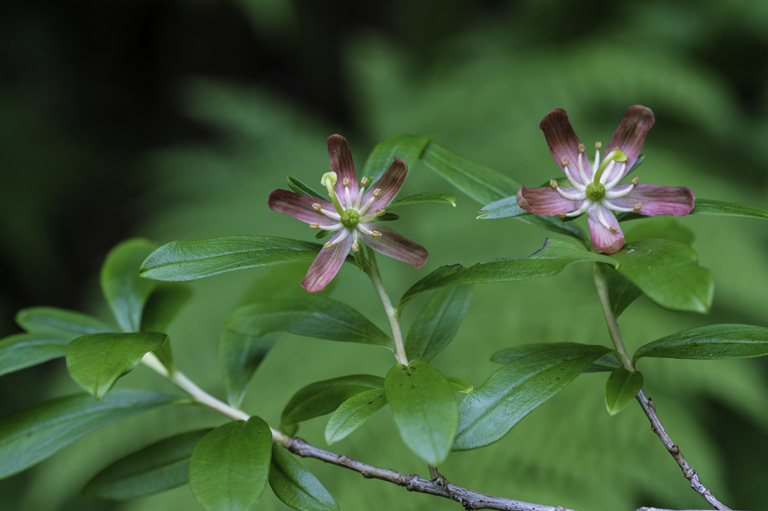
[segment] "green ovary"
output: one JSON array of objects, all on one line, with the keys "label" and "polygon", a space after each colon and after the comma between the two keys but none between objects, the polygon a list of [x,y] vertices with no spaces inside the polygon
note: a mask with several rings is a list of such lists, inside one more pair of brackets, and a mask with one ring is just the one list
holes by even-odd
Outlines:
[{"label": "green ovary", "polygon": [[344,212],[347,217],[346,220],[342,215],[341,221],[342,225],[348,228],[353,228],[357,226],[360,219],[359,214],[356,210],[352,209],[348,209],[344,211]]},{"label": "green ovary", "polygon": [[590,183],[587,187],[585,192],[588,199],[593,202],[597,202],[601,200],[605,195],[606,191],[604,185],[598,183],[597,188],[594,183]]}]

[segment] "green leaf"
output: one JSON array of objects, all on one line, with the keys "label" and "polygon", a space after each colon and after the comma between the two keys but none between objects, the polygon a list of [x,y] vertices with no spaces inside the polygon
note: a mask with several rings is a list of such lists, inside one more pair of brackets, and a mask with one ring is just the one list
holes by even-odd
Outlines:
[{"label": "green leaf", "polygon": [[595,361],[610,350],[603,346],[566,343],[552,345],[552,349],[539,352],[511,361],[494,372],[485,383],[466,396],[459,407],[461,418],[454,446],[456,450],[472,449],[488,445],[499,440],[515,425],[531,411],[558,393]]},{"label": "green leaf", "polygon": [[606,382],[605,395],[605,401],[608,412],[611,416],[615,415],[627,406],[637,394],[643,386],[643,377],[641,373],[637,371],[630,371],[623,367],[619,367],[612,371]]},{"label": "green leaf", "polygon": [[630,229],[625,230],[625,238],[626,244],[648,239],[664,239],[676,241],[687,245],[691,245],[695,237],[693,231],[684,226],[677,218],[668,216],[652,217],[650,218],[639,215],[632,215],[644,220],[639,222]]},{"label": "green leaf", "polygon": [[606,278],[608,287],[609,297],[613,314],[618,318],[625,309],[639,297],[643,296],[643,292],[631,281],[613,268],[609,268],[606,272]]},{"label": "green leaf", "polygon": [[259,417],[253,416],[247,421],[233,421],[218,427],[206,435],[197,443],[190,460],[189,477],[190,486],[197,501],[208,511],[245,511],[251,509],[261,495],[267,483],[271,458],[272,436],[269,426]]},{"label": "green leaf", "polygon": [[38,334],[51,334],[71,340],[85,334],[115,331],[115,328],[89,315],[74,311],[50,307],[31,307],[20,310],[15,317],[18,325],[29,333]]},{"label": "green leaf", "polygon": [[406,352],[409,359],[416,358],[429,362],[451,342],[458,330],[469,306],[471,286],[454,286],[438,290],[430,299],[414,322],[409,331],[406,344]]},{"label": "green leaf", "polygon": [[289,188],[296,193],[315,198],[325,200],[328,200],[322,196],[322,195],[309,186],[304,183],[298,179],[293,177],[287,177],[287,183]]},{"label": "green leaf", "polygon": [[375,182],[380,178],[393,162],[395,157],[398,157],[405,162],[409,171],[418,162],[431,138],[430,136],[412,135],[405,134],[403,135],[394,135],[387,138],[375,146],[365,163],[361,176],[367,176]]},{"label": "green leaf", "polygon": [[479,211],[476,218],[479,220],[487,220],[507,218],[515,218],[526,223],[554,232],[566,235],[582,241],[589,241],[589,238],[582,228],[571,220],[564,220],[554,216],[542,216],[534,215],[523,209],[518,205],[515,194],[512,196],[503,198],[486,205]]},{"label": "green leaf", "polygon": [[382,346],[393,349],[393,343],[387,335],[356,310],[341,302],[316,295],[297,298],[256,303],[239,308],[229,317],[224,328],[244,336],[260,337],[273,332],[286,332],[311,337],[346,342],[350,342]]},{"label": "green leaf", "polygon": [[197,443],[212,429],[201,429],[180,434],[167,438],[148,446],[113,463],[94,476],[83,489],[82,493],[84,497],[106,500],[128,500],[164,491],[187,483],[189,479],[189,467],[191,455]]},{"label": "green leaf", "polygon": [[123,242],[114,247],[108,254],[101,271],[101,283],[102,291],[120,328],[126,332],[138,332],[140,328],[143,308],[149,296],[155,287],[156,283],[140,278],[138,271],[142,262],[158,245],[145,239],[132,239]]},{"label": "green leaf", "polygon": [[[554,349],[568,349],[574,346],[574,343],[531,343],[501,350],[492,355],[491,361],[500,364],[505,364],[536,353],[548,352]],[[596,360],[583,371],[584,373],[612,371],[621,366],[615,351],[612,350],[607,353]]]},{"label": "green leaf", "polygon": [[253,336],[226,329],[222,333],[219,348],[220,363],[226,390],[228,403],[238,409],[245,395],[248,385],[260,364],[280,337],[276,334],[269,334],[262,336]]},{"label": "green leaf", "polygon": [[146,302],[143,313],[140,330],[144,332],[158,332],[165,333],[173,320],[181,310],[189,301],[192,295],[191,291],[186,286],[173,283],[158,283]]},{"label": "green leaf", "polygon": [[0,340],[0,376],[6,374],[36,365],[56,358],[63,357],[70,340],[65,337],[60,337],[53,334],[16,334]]},{"label": "green leaf", "polygon": [[167,335],[158,333],[103,333],[86,335],[73,340],[69,345],[66,353],[67,369],[74,380],[97,399],[101,399],[113,386],[120,377],[130,372],[138,365],[145,354],[156,349],[166,341]]},{"label": "green leaf", "polygon": [[706,360],[755,357],[768,355],[768,328],[750,325],[736,324],[716,324],[682,331],[647,344],[638,349],[634,356],[635,360],[646,357],[689,359],[702,359]]},{"label": "green leaf", "polygon": [[694,208],[691,214],[698,214],[743,217],[762,219],[768,219],[768,210],[758,207],[714,200],[700,199],[696,199]]},{"label": "green leaf", "polygon": [[714,289],[714,283],[711,271],[697,265],[697,254],[691,247],[675,241],[659,239],[652,239],[625,245],[623,249],[611,256],[619,263],[618,271],[640,288],[646,296],[663,307],[675,310],[693,311],[703,313],[708,311],[711,305]]},{"label": "green leaf", "polygon": [[325,437],[326,441],[329,445],[339,441],[346,437],[365,423],[373,414],[386,405],[386,400],[383,389],[378,388],[361,392],[349,398],[339,405],[337,409],[330,415],[325,431]]},{"label": "green leaf", "polygon": [[456,433],[459,420],[458,409],[451,384],[439,371],[418,359],[413,359],[407,366],[399,364],[393,367],[386,376],[384,386],[385,396],[391,408],[395,422],[403,440],[410,449],[426,462],[434,466],[439,465],[448,455]]},{"label": "green leaf", "polygon": [[507,218],[517,217],[531,214],[519,206],[515,194],[490,203],[483,207],[477,214],[476,219],[481,220],[487,220]]},{"label": "green leaf", "polygon": [[179,401],[175,396],[135,390],[116,390],[98,402],[86,393],[52,400],[2,418],[0,422],[0,478],[4,478],[22,471],[49,457],[78,439],[106,425],[125,417],[163,405]]},{"label": "green leaf", "polygon": [[467,267],[460,265],[444,266],[437,269],[419,281],[406,291],[400,301],[400,310],[411,299],[418,294],[448,286],[463,284],[470,284],[504,282],[512,282],[554,275],[560,272],[568,265],[578,262],[602,262],[618,267],[618,262],[607,256],[588,251],[571,243],[554,240],[547,240],[542,248],[526,258],[518,259],[500,259]]},{"label": "green leaf", "polygon": [[300,511],[331,511],[339,509],[338,505],[320,481],[284,448],[276,444],[272,448],[272,458],[269,476],[269,483],[276,496],[285,504]]},{"label": "green leaf", "polygon": [[388,211],[395,207],[406,205],[437,202],[440,203],[446,203],[456,207],[456,200],[454,195],[449,193],[420,193],[396,201],[390,204],[386,208]]},{"label": "green leaf", "polygon": [[284,238],[256,236],[229,236],[196,241],[174,241],[160,247],[146,258],[141,267],[141,276],[150,279],[165,281],[186,281],[198,279],[236,270],[314,260],[323,245]]},{"label": "green leaf", "polygon": [[330,413],[337,409],[344,401],[360,393],[373,389],[380,391],[383,387],[383,379],[377,376],[369,375],[351,375],[313,383],[306,386],[296,392],[282,412],[281,425],[293,424]]},{"label": "green leaf", "polygon": [[468,393],[472,391],[474,387],[470,382],[456,377],[447,377],[448,380],[454,390],[461,393]]}]

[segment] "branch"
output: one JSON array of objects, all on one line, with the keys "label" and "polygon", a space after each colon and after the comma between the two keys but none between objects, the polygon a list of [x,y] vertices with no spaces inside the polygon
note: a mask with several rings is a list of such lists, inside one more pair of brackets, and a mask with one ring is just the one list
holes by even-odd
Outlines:
[{"label": "branch", "polygon": [[299,438],[292,438],[283,444],[288,450],[300,456],[313,458],[360,473],[363,477],[378,479],[402,486],[408,490],[445,498],[453,500],[463,505],[466,510],[476,510],[485,509],[505,511],[576,511],[559,506],[554,507],[498,497],[485,494],[449,483],[442,477],[437,478],[433,481],[414,475],[406,475],[393,470],[375,467],[352,459],[344,455],[339,455],[313,446]]}]

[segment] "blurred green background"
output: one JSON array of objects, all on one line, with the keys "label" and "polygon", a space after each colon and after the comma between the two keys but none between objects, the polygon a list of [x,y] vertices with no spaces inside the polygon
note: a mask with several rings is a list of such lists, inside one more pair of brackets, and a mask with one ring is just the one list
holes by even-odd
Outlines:
[{"label": "blurred green background", "polygon": [[[12,315],[23,306],[51,305],[107,315],[98,287],[98,269],[108,249],[121,240],[138,234],[161,242],[236,234],[275,235],[311,239],[306,225],[268,210],[266,197],[291,175],[313,184],[327,168],[326,136],[339,132],[348,138],[359,169],[375,143],[396,132],[428,134],[445,147],[533,186],[559,174],[537,125],[551,108],[565,107],[582,141],[608,140],[629,104],[650,106],[658,118],[645,146],[645,162],[638,174],[643,182],[692,188],[698,197],[767,206],[768,102],[768,3],[746,1],[616,2],[527,1],[331,2],[264,0],[224,0],[32,2],[4,5],[0,25],[0,150],[4,175],[0,192],[0,336],[17,332]],[[589,373],[537,410],[493,447],[451,455],[441,470],[451,482],[501,496],[585,510],[634,509],[642,505],[675,508],[704,508],[635,406],[609,419],[603,403],[604,375]],[[647,387],[669,432],[715,495],[735,509],[767,509],[764,483],[768,474],[768,363],[764,359],[721,362],[650,361],[641,363]],[[488,357],[499,349],[529,342],[609,342],[586,266],[577,265],[550,279],[476,288],[469,314],[455,342],[434,361],[443,372],[480,384],[495,368]],[[103,465],[163,436],[222,421],[209,411],[185,408],[160,411],[122,421],[82,440],[29,471],[0,482],[2,508],[26,511],[75,509],[139,511],[197,509],[188,487],[127,503],[85,501],[78,490]],[[641,298],[620,319],[628,349],[686,328],[720,321],[766,325],[768,226],[757,220],[696,216],[679,220],[695,234],[701,264],[714,270],[717,296],[709,316],[666,311]],[[393,297],[437,266],[527,255],[539,248],[548,234],[513,220],[475,221],[478,204],[458,193],[458,208],[424,204],[404,211],[396,229],[427,247],[431,258],[423,270],[379,259]],[[281,407],[296,390],[312,381],[361,372],[383,375],[393,361],[386,350],[285,336],[261,366],[243,406],[277,424]],[[170,330],[179,366],[209,391],[223,396],[216,347],[222,323],[252,281],[269,273],[257,270],[192,283],[195,297]],[[345,510],[460,509],[457,505],[306,460]],[[424,474],[425,469],[403,445],[384,411],[363,429],[331,448],[376,465]],[[0,378],[2,416],[49,397],[77,392],[61,360]],[[364,275],[347,266],[340,275],[332,296],[356,305],[383,328],[386,324]],[[418,165],[411,170],[402,194],[454,189]],[[142,367],[118,385],[171,390]],[[323,419],[302,426],[301,436],[323,447]],[[266,491],[258,509],[288,509]],[[285,285],[298,286],[304,267]]]}]

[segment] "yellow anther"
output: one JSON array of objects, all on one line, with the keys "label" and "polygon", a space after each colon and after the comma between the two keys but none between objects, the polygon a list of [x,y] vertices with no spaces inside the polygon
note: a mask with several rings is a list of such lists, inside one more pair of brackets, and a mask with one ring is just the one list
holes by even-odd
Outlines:
[{"label": "yellow anther", "polygon": [[361,180],[360,185],[364,187],[365,186],[367,185],[369,181],[368,177],[363,177]]},{"label": "yellow anther", "polygon": [[637,185],[639,182],[639,177],[635,176],[631,181],[632,185]]},{"label": "yellow anther", "polygon": [[610,232],[614,234],[618,233],[618,229],[614,226],[610,226],[609,229]]},{"label": "yellow anther", "polygon": [[581,153],[585,153],[586,149],[584,144],[583,143],[579,143],[578,148],[578,152]]},{"label": "yellow anther", "polygon": [[382,237],[382,233],[380,231],[374,230],[372,231],[372,235],[374,238],[378,238]]},{"label": "yellow anther", "polygon": [[569,164],[569,160],[567,156],[563,156],[561,159],[561,165],[564,166],[568,166]]},{"label": "yellow anther", "polygon": [[315,211],[321,211],[322,207],[319,203],[314,203],[313,202],[312,207]]},{"label": "yellow anther", "polygon": [[344,187],[348,187],[350,182],[348,178],[346,177],[344,177],[342,182]]},{"label": "yellow anther", "polygon": [[562,219],[566,218],[566,214],[564,213],[560,213],[556,215],[561,219]]},{"label": "yellow anther", "polygon": [[329,250],[332,248],[333,244],[331,241],[324,243],[324,249]]},{"label": "yellow anther", "polygon": [[381,189],[380,188],[376,188],[372,193],[373,197],[379,197],[381,193]]},{"label": "yellow anther", "polygon": [[633,206],[633,210],[638,211],[642,208],[642,203],[638,203]]},{"label": "yellow anther", "polygon": [[309,226],[312,229],[319,229],[320,227],[318,223],[310,223]]},{"label": "yellow anther", "polygon": [[359,252],[359,247],[358,242],[359,241],[355,240],[352,245],[352,247],[351,247],[354,252]]},{"label": "yellow anther", "polygon": [[385,210],[383,209],[378,209],[375,211],[375,215],[378,217],[382,216],[385,214]]},{"label": "yellow anther", "polygon": [[558,188],[558,184],[556,180],[552,179],[549,183],[550,185],[553,189],[557,189]]},{"label": "yellow anther", "polygon": [[596,150],[600,150],[602,146],[602,143],[600,141],[596,141],[595,144],[595,148]]}]

